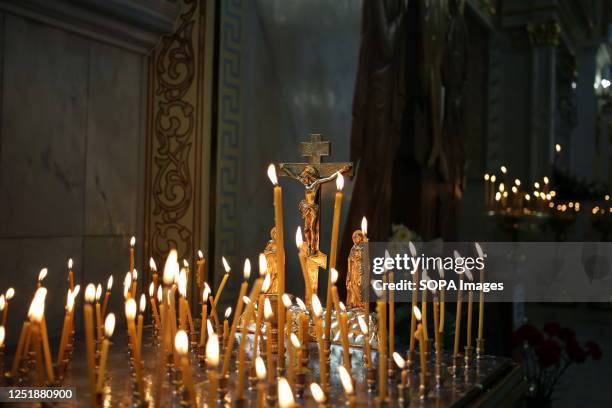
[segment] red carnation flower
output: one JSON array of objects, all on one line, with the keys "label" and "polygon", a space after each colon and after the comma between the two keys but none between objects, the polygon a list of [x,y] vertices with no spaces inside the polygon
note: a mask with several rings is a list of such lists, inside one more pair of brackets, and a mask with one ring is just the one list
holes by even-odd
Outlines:
[{"label": "red carnation flower", "polygon": [[566,351],[571,361],[578,364],[582,363],[586,360],[587,354],[585,350],[581,347],[575,339],[568,342],[566,346]]},{"label": "red carnation flower", "polygon": [[587,354],[591,356],[594,360],[600,360],[602,356],[602,351],[599,345],[596,343],[592,341],[588,341],[585,343],[585,347],[587,351]]},{"label": "red carnation flower", "polygon": [[521,342],[527,342],[529,345],[534,346],[538,345],[543,341],[543,336],[541,332],[531,324],[525,324],[515,331],[517,340]]},{"label": "red carnation flower", "polygon": [[560,360],[561,354],[561,348],[559,344],[555,340],[551,339],[545,339],[535,351],[538,358],[540,364],[543,368],[547,368],[557,364]]},{"label": "red carnation flower", "polygon": [[555,322],[550,322],[545,325],[543,329],[545,333],[546,333],[551,337],[558,336],[561,330],[561,328],[559,324]]}]

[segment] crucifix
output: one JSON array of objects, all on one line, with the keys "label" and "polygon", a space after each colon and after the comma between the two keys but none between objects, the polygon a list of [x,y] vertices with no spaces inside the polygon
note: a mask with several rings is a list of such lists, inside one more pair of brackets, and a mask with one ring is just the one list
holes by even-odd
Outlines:
[{"label": "crucifix", "polygon": [[294,178],[303,184],[305,188],[305,195],[299,204],[299,210],[304,221],[304,232],[305,240],[301,249],[307,261],[308,276],[310,280],[311,293],[317,293],[318,275],[318,268],[326,268],[327,260],[327,255],[319,250],[320,212],[320,186],[335,179],[340,172],[352,177],[354,165],[350,162],[332,163],[322,163],[322,157],[330,156],[330,141],[323,141],[320,134],[311,134],[309,141],[300,143],[300,151],[302,156],[308,157],[308,163],[283,163],[279,164],[280,175]]}]

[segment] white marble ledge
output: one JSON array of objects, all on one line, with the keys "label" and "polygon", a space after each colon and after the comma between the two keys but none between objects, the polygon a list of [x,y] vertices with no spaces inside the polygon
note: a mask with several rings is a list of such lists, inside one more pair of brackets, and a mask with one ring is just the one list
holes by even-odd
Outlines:
[{"label": "white marble ledge", "polygon": [[14,0],[0,0],[0,9],[12,13],[80,34],[98,41],[109,43],[142,54],[148,53],[158,41],[161,35],[172,32],[174,22],[180,10],[179,3],[166,0]]}]

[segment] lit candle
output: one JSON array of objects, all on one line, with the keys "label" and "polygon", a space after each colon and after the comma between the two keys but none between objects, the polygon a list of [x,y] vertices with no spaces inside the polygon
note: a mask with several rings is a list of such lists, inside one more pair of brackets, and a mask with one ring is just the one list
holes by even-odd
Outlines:
[{"label": "lit candle", "polygon": [[201,291],[202,290],[206,281],[205,259],[201,250],[198,250],[197,255],[196,266],[197,264],[197,271],[198,287]]},{"label": "lit candle", "polygon": [[[411,310],[413,311],[417,304],[419,289],[418,291],[419,273],[418,268],[414,268],[411,272],[412,276],[413,289],[411,294],[412,306]],[[416,318],[412,312],[411,317],[410,331],[409,352],[409,360],[413,360],[414,356],[415,342],[414,334],[416,329]],[[413,243],[409,241],[409,248],[411,255],[413,259],[417,257],[416,249]]]},{"label": "lit candle", "polygon": [[287,378],[289,382],[292,386],[296,383],[294,381],[295,379],[295,363],[296,352],[301,346],[299,340],[294,333],[290,333],[289,337],[288,348],[288,365]]},{"label": "lit candle", "polygon": [[[344,179],[342,174],[338,173],[336,180],[337,191],[335,195],[333,218],[331,241],[330,259],[329,264],[330,272],[332,268],[336,268],[337,258],[337,252],[341,214],[343,195],[342,191],[344,184]],[[326,316],[326,325],[325,330],[326,338],[330,338],[331,317],[329,313],[331,309],[331,289],[332,285],[331,278],[331,273],[328,274],[327,291],[326,305],[328,313]]]},{"label": "lit candle", "polygon": [[132,278],[131,291],[131,297],[135,299],[136,298],[137,286],[138,271],[136,269],[132,269],[131,274]]},{"label": "lit candle", "polygon": [[257,385],[257,397],[256,408],[264,408],[265,404],[265,391],[266,387],[265,385],[265,381],[267,374],[265,364],[262,358],[258,356],[255,360],[256,374],[258,380]]},{"label": "lit candle", "polygon": [[208,407],[217,407],[216,400],[218,386],[218,374],[217,370],[219,362],[219,341],[217,335],[213,332],[209,334],[206,346],[206,358],[209,382],[208,397]]},{"label": "lit candle", "polygon": [[311,304],[312,309],[314,317],[315,329],[315,333],[319,349],[320,378],[320,382],[326,392],[329,383],[328,378],[328,370],[324,352],[323,331],[321,319],[322,313],[322,306],[318,297],[316,294],[313,294]]},{"label": "lit candle", "polygon": [[415,307],[413,310],[413,312],[419,322],[416,333],[414,333],[414,337],[416,335],[419,342],[420,366],[420,391],[425,392],[426,388],[427,369],[427,365],[425,353],[425,340],[423,334],[423,326],[421,323],[421,314],[419,308]]},{"label": "lit candle", "polygon": [[348,334],[348,317],[346,311],[345,305],[341,302],[339,302],[339,309],[340,313],[338,315],[339,322],[341,335],[341,340],[343,352],[343,365],[350,374],[352,372],[350,356],[350,352]]},{"label": "lit candle", "polygon": [[46,277],[48,273],[48,269],[43,267],[39,273],[37,281],[37,286],[39,289],[42,285],[42,282]]},{"label": "lit candle", "polygon": [[[259,258],[260,274],[264,273],[265,277],[262,285],[258,301],[256,319],[255,328],[255,332],[253,340],[253,353],[257,355],[260,345],[260,340],[263,345],[262,334],[262,328],[261,326],[263,321],[265,296],[270,286],[271,282],[270,275],[266,273],[267,269],[267,265],[265,257],[260,254]],[[253,360],[253,364],[255,364],[255,360]]]},{"label": "lit candle", "polygon": [[364,318],[361,314],[358,318],[358,321],[360,329],[364,337],[364,350],[366,361],[366,367],[368,368],[372,367],[371,352],[371,347],[369,339],[369,327]]},{"label": "lit candle", "polygon": [[[247,303],[244,320],[241,330],[241,338],[238,356],[238,376],[237,397],[238,401],[244,398],[244,391],[247,387],[245,386],[246,370],[246,364],[247,336],[247,332],[250,320],[254,310],[255,303],[259,296],[263,281],[261,275],[255,282],[252,289]],[[263,270],[260,269],[260,273],[265,273],[265,269]],[[264,255],[261,253],[260,258]],[[234,320],[238,320],[236,316]]]},{"label": "lit candle", "polygon": [[[274,187],[274,207],[275,223],[277,235],[277,287],[278,291],[277,294],[279,298],[285,291],[285,260],[284,237],[284,226],[282,200],[282,189],[278,184],[275,166],[271,164],[268,168],[267,174]],[[283,357],[285,344],[285,331],[279,328],[284,328],[285,324],[285,309],[282,302],[277,302],[278,313],[277,320],[279,329],[278,332],[278,355]],[[279,358],[277,362],[280,368],[284,366],[284,358]]]},{"label": "lit candle", "polygon": [[208,309],[207,300],[210,293],[210,289],[207,283],[204,281],[204,287],[202,293],[202,300],[201,321],[201,325],[200,338],[199,347],[204,347],[206,343],[206,328],[207,324],[206,323],[208,319],[208,313],[207,307]]},{"label": "lit candle", "polygon": [[225,258],[226,257],[222,257],[222,261],[224,269],[225,269],[225,273],[217,290],[214,299],[212,307],[215,308],[218,302],[226,284],[229,277],[229,274],[231,269],[229,264]]},{"label": "lit candle", "polygon": [[106,291],[102,307],[102,317],[104,318],[106,315],[107,307],[113,284],[113,277],[112,275],[107,279]]},{"label": "lit candle", "polygon": [[134,236],[132,236],[130,240],[129,249],[129,271],[133,271],[135,267],[134,257],[135,251],[135,244],[136,240]]},{"label": "lit candle", "polygon": [[231,356],[235,340],[235,336],[240,316],[242,315],[242,311],[244,304],[243,297],[245,296],[251,271],[251,264],[248,258],[245,261],[243,269],[243,275],[244,279],[241,285],[236,307],[236,310],[229,335],[226,345],[222,369],[221,374],[222,378],[228,374]]},{"label": "lit candle", "polygon": [[401,371],[401,386],[404,390],[407,385],[408,374],[406,368],[406,363],[399,353],[395,352],[392,354],[394,361],[398,367]]},{"label": "lit candle", "polygon": [[131,341],[134,358],[134,365],[136,377],[136,385],[141,397],[143,397],[144,388],[142,382],[142,366],[138,344],[138,339],[135,326],[135,321],[137,310],[137,305],[135,299],[129,298],[125,304],[125,312],[128,328],[129,337]]},{"label": "lit candle", "polygon": [[14,296],[15,292],[14,288],[10,287],[6,292],[4,296],[5,300],[5,306],[3,311],[2,326],[7,327],[7,322],[9,305],[10,301]]},{"label": "lit candle", "polygon": [[312,289],[307,267],[306,262],[306,257],[305,250],[303,244],[302,234],[301,227],[297,227],[295,240],[298,251],[298,256],[302,273],[303,275],[306,299],[311,299],[311,295]]},{"label": "lit candle", "polygon": [[345,394],[347,398],[347,405],[351,408],[355,407],[356,405],[355,395],[353,383],[351,376],[348,370],[342,365],[337,367],[338,369],[340,378]]},{"label": "lit candle", "polygon": [[[229,307],[225,309],[223,326],[222,339],[222,344],[228,344],[229,332],[230,331],[229,326],[229,320],[228,320],[231,315],[232,311],[232,307]],[[227,349],[225,351],[227,354]]]},{"label": "lit candle", "polygon": [[[453,353],[453,357],[456,359],[458,355],[459,351],[460,336],[461,330],[461,320],[462,298],[462,290],[463,274],[460,274],[460,282],[457,295],[456,317],[455,328],[454,344]],[[455,260],[460,257],[458,252],[454,251]]]},{"label": "lit candle", "polygon": [[378,354],[379,366],[379,393],[378,397],[381,402],[387,400],[387,354],[386,350],[387,342],[387,332],[386,309],[386,303],[382,300],[377,300],[377,312],[379,321],[378,324],[378,348],[379,356]]},{"label": "lit candle", "polygon": [[[394,344],[395,336],[395,312],[394,291],[389,289],[389,349],[388,354],[392,356],[395,351],[395,342]],[[394,275],[393,271],[389,271],[388,278],[388,283],[394,283]]]},{"label": "lit candle", "polygon": [[440,334],[442,331],[440,325],[439,305],[439,301],[438,296],[436,291],[434,291],[433,300],[434,330],[434,340],[436,352],[436,358],[438,361],[441,356],[441,343]]},{"label": "lit candle", "polygon": [[98,345],[101,344],[103,333],[103,325],[104,323],[102,319],[100,300],[102,292],[101,284],[98,284],[96,288],[95,299],[95,316],[96,320],[95,324],[96,332],[96,340]]},{"label": "lit candle", "polygon": [[146,298],[144,294],[141,294],[139,305],[139,311],[137,323],[137,340],[138,354],[141,355],[142,345],[143,318],[144,313],[146,309]]},{"label": "lit candle", "polygon": [[159,314],[155,297],[155,286],[154,282],[151,282],[149,286],[149,297],[155,328],[159,329],[161,325]]},{"label": "lit candle", "polygon": [[150,257],[149,264],[150,273],[152,277],[152,284],[153,282],[155,288],[159,287],[158,286],[158,276],[156,264],[153,258],[154,257]]},{"label": "lit candle", "polygon": [[[478,349],[479,355],[482,351],[482,344],[484,340],[483,334],[484,312],[484,291],[481,289],[479,292],[479,304],[478,327]],[[485,256],[480,245],[478,243],[474,243],[479,257],[484,260]],[[480,283],[484,288],[484,266],[480,271]]]},{"label": "lit candle", "polygon": [[73,290],[74,288],[74,282],[73,263],[73,259],[71,258],[70,257],[67,263],[68,269],[68,282],[70,290]]},{"label": "lit candle", "polygon": [[123,291],[124,299],[126,300],[132,297],[131,294],[132,279],[132,275],[131,272],[127,272],[124,279],[123,284]]},{"label": "lit candle", "polygon": [[65,306],[66,311],[60,339],[60,344],[58,353],[57,358],[57,366],[61,365],[64,358],[65,351],[68,340],[70,333],[70,329],[71,325],[70,320],[71,314],[74,304],[74,298],[70,289],[69,288],[67,296],[66,307]]},{"label": "lit candle", "polygon": [[100,392],[102,391],[105,379],[105,373],[108,351],[110,344],[110,339],[113,333],[115,325],[115,315],[111,312],[105,319],[104,327],[105,337],[102,343],[102,347],[101,352],[98,372],[97,387],[97,391]]},{"label": "lit candle", "polygon": [[274,364],[273,360],[272,339],[272,320],[274,316],[272,307],[268,297],[266,297],[264,301],[264,317],[266,321],[266,353],[267,363],[268,381],[271,385],[274,380]]},{"label": "lit candle", "polygon": [[11,371],[11,375],[14,379],[18,372],[20,365],[21,359],[24,353],[26,339],[29,335],[31,323],[28,321],[24,321],[21,332],[19,337],[18,344],[12,366]]},{"label": "lit candle", "polygon": [[92,401],[95,401],[96,388],[95,363],[94,331],[93,311],[92,304],[95,299],[96,290],[95,285],[91,283],[86,287],[85,294],[84,313],[86,345],[86,355],[90,384],[90,389]]},{"label": "lit candle", "polygon": [[280,377],[278,381],[278,403],[280,408],[293,408],[297,406],[295,402],[291,387],[288,382],[286,378]]},{"label": "lit candle", "polygon": [[489,195],[490,197],[489,190],[489,184],[490,176],[487,172],[484,176],[484,199],[485,209],[487,209],[489,205]]},{"label": "lit candle", "polygon": [[182,381],[183,385],[187,391],[189,398],[189,402],[191,406],[196,406],[196,399],[192,373],[188,356],[188,350],[189,342],[187,333],[180,329],[175,336],[174,344],[177,352],[180,357],[181,363]]},{"label": "lit candle", "polygon": [[311,394],[317,405],[320,408],[322,408],[326,406],[325,404],[327,399],[325,394],[323,390],[319,384],[314,382],[310,384],[310,388]]},{"label": "lit candle", "polygon": [[39,296],[38,290],[31,304],[28,314],[28,316],[32,322],[32,345],[35,351],[36,366],[38,369],[38,385],[44,385],[44,376],[41,371],[42,363],[40,352],[40,324],[44,315],[44,295]]}]

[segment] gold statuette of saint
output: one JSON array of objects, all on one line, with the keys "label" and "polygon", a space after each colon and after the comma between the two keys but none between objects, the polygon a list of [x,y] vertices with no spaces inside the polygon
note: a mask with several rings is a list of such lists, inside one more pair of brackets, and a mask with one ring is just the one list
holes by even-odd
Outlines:
[{"label": "gold statuette of saint", "polygon": [[350,308],[359,308],[364,309],[366,305],[366,302],[363,295],[364,265],[363,263],[364,259],[365,239],[363,232],[361,230],[357,230],[352,234],[353,244],[348,259],[348,269],[346,282],[347,290],[347,306]]},{"label": "gold statuette of saint", "polygon": [[273,227],[270,231],[270,239],[266,245],[263,252],[266,259],[267,265],[267,272],[270,276],[270,284],[269,288],[265,294],[276,294],[278,290],[277,289],[278,276],[277,273],[277,236],[276,227]]}]

